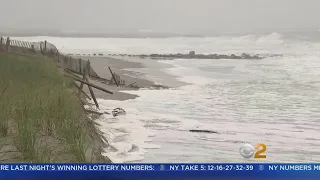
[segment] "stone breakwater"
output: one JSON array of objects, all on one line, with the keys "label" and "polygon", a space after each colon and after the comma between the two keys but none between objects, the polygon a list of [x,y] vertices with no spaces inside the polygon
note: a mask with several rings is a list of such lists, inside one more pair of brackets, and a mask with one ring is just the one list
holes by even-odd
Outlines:
[{"label": "stone breakwater", "polygon": [[[260,59],[264,58],[257,55],[241,54],[243,55],[239,56],[233,54],[229,55],[221,54],[211,54],[207,55],[201,54],[183,54],[177,53],[179,54],[152,54],[146,57],[155,58],[166,58],[183,59]],[[144,55],[141,56],[144,57]]]},{"label": "stone breakwater", "polygon": [[[197,54],[193,51],[192,51],[188,53],[190,54],[183,54],[179,53],[175,54],[142,54],[138,55],[124,54],[106,54],[109,56],[122,56],[146,58],[150,58],[161,59],[163,58],[168,59],[262,59],[268,57],[282,56],[278,54],[270,54],[266,55],[256,54],[252,55],[247,53],[243,53],[240,55],[230,54],[232,55],[220,54]],[[91,54],[68,54],[71,55],[76,55],[81,56],[79,55],[90,56],[105,56],[104,54],[100,53],[95,53]]]}]

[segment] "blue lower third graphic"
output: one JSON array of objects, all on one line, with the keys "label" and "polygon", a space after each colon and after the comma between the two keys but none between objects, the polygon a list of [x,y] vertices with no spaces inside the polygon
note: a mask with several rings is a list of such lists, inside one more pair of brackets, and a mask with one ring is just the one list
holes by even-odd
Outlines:
[{"label": "blue lower third graphic", "polygon": [[320,164],[0,164],[0,179],[21,179],[25,180],[32,179],[44,179],[48,180],[57,178],[70,180],[75,179],[79,180],[84,179],[116,179],[114,180],[123,179],[137,180],[146,179],[173,179],[177,180],[182,179],[220,179],[235,179],[239,180],[244,179],[248,180],[253,179],[290,179],[302,179],[307,180],[320,179]]}]

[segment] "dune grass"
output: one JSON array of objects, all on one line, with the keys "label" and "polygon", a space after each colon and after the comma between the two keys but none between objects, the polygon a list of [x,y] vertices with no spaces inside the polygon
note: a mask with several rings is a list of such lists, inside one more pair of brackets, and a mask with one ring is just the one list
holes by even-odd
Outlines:
[{"label": "dune grass", "polygon": [[85,114],[76,96],[71,93],[72,81],[64,76],[59,70],[54,62],[37,57],[31,57],[0,53],[0,138],[12,137],[14,146],[21,154],[21,162],[49,162],[62,161],[58,158],[64,155],[69,158],[67,161],[76,162],[85,162],[85,136],[88,130],[88,127]]}]

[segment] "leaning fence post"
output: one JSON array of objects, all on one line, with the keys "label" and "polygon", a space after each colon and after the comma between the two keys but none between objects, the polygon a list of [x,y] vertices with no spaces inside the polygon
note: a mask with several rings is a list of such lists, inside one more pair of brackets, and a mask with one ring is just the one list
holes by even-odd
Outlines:
[{"label": "leaning fence post", "polygon": [[45,41],[44,48],[45,53],[47,49],[47,41]]},{"label": "leaning fence post", "polygon": [[73,57],[69,56],[67,64],[69,65],[67,65],[68,67],[69,68],[71,69],[74,70],[72,60],[71,58]]},{"label": "leaning fence post", "polygon": [[[82,80],[84,81],[87,79],[85,78],[88,72],[87,71],[87,65],[84,69],[83,77]],[[81,91],[83,88],[84,83],[81,83],[80,85],[78,94],[80,95],[81,93]],[[88,85],[88,87],[89,87],[89,86]]]},{"label": "leaning fence post", "polygon": [[6,48],[6,52],[9,52],[10,40],[9,36],[8,38],[7,36]]},{"label": "leaning fence post", "polygon": [[43,46],[41,41],[40,43],[40,51],[43,55],[43,47],[41,46]]},{"label": "leaning fence post", "polygon": [[32,43],[31,48],[34,53],[36,52],[34,46],[34,44],[33,45]]},{"label": "leaning fence post", "polygon": [[115,82],[117,86],[118,87],[119,87],[118,83],[115,77],[115,75],[112,71],[110,67],[108,65],[108,67],[113,79]]},{"label": "leaning fence post", "polygon": [[[88,85],[89,90],[93,100],[94,100],[94,102],[97,108],[99,109],[99,105],[96,99],[93,91],[91,86]],[[89,82],[89,81],[88,77],[85,77],[87,82]]]},{"label": "leaning fence post", "polygon": [[[88,59],[86,66],[86,72],[85,72],[83,77],[85,80],[85,81],[89,82],[89,78],[85,75],[91,75],[89,74],[90,72],[90,67],[91,69],[90,62]],[[99,109],[99,105],[97,101],[91,86],[89,84],[88,87],[92,98],[97,108]]]},{"label": "leaning fence post", "polygon": [[86,66],[88,76],[91,77],[91,69],[90,60],[88,60],[87,63],[87,68]]},{"label": "leaning fence post", "polygon": [[3,38],[2,36],[0,39],[0,53],[2,50]]},{"label": "leaning fence post", "polygon": [[82,61],[81,57],[78,61],[79,67],[79,73],[82,74]]}]

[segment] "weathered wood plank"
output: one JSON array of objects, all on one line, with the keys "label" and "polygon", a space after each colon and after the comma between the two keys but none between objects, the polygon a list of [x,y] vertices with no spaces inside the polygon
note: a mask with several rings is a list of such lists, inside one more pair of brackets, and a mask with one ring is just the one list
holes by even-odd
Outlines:
[{"label": "weathered wood plank", "polygon": [[104,92],[111,94],[112,94],[114,93],[110,91],[96,85],[89,82],[84,81],[80,79],[79,79],[67,74],[64,74],[69,77],[70,77],[79,82],[83,82],[85,84],[95,88]]},{"label": "weathered wood plank", "polygon": [[117,86],[118,88],[119,86],[114,74],[109,66],[108,67],[113,79],[115,82]]},{"label": "weathered wood plank", "polygon": [[91,99],[91,97],[84,92],[82,88],[81,90],[80,88],[75,82],[74,84],[79,90],[78,94],[79,96],[79,92],[84,94],[90,101]]},{"label": "weathered wood plank", "polygon": [[[83,74],[83,78],[81,79],[85,81],[86,79],[85,78],[87,74],[88,70],[87,72],[87,65],[85,69],[84,68],[85,72]],[[81,83],[80,85],[78,94],[82,93],[79,91],[82,91],[84,83]],[[80,71],[80,73],[81,73],[81,72]]]},{"label": "weathered wood plank", "polygon": [[[90,86],[87,84],[92,98],[97,108],[99,109],[99,105],[97,101],[91,86]],[[89,79],[85,76],[85,80],[89,83]]]}]

